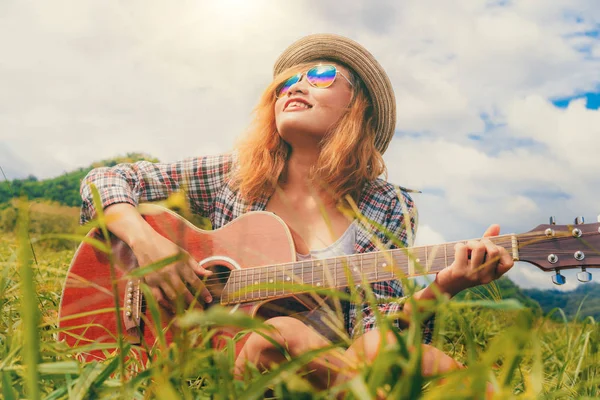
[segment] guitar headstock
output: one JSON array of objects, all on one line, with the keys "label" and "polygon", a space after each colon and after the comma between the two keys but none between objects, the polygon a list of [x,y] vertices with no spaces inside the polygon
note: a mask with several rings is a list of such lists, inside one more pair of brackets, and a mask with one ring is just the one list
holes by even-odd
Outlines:
[{"label": "guitar headstock", "polygon": [[573,225],[556,225],[553,217],[550,218],[550,224],[540,225],[532,230],[517,236],[519,244],[519,260],[531,263],[545,271],[557,271],[553,277],[553,282],[558,285],[563,285],[566,281],[560,270],[567,269],[582,269],[577,275],[579,282],[589,282],[592,278],[591,273],[586,269],[600,267],[600,215],[598,223],[585,224],[582,217],[577,217]]}]

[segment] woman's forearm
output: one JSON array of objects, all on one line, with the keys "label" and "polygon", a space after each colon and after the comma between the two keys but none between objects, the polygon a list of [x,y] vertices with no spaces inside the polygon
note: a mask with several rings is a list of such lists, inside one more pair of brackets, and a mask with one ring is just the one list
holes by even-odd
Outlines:
[{"label": "woman's forearm", "polygon": [[156,233],[150,225],[146,222],[138,211],[136,207],[128,203],[119,203],[108,206],[104,211],[109,231],[111,232],[124,242],[128,244],[131,248],[135,248],[136,244],[144,241]]}]

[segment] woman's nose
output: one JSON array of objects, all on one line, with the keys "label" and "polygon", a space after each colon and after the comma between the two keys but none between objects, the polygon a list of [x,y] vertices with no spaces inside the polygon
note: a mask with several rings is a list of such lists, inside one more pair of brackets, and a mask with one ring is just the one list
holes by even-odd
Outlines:
[{"label": "woman's nose", "polygon": [[299,80],[290,86],[289,90],[288,91],[288,95],[290,95],[297,92],[306,93],[307,88],[309,84],[308,83],[305,78],[305,74],[302,74]]}]

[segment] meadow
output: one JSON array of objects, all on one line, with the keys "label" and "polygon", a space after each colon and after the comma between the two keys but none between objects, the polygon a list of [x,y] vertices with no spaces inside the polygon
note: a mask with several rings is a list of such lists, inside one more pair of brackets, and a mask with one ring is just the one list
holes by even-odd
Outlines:
[{"label": "meadow", "polygon": [[[351,399],[375,399],[378,394],[386,398],[459,399],[484,398],[484,390],[489,381],[495,391],[494,399],[600,399],[600,330],[594,318],[568,320],[542,316],[512,299],[503,299],[495,283],[473,290],[459,300],[439,299],[422,313],[413,314],[410,328],[398,335],[398,344],[388,344],[373,364],[357,366],[358,374],[345,385],[325,392],[313,389],[303,377],[306,371],[303,366],[319,354],[318,350],[280,365],[263,374],[254,371],[243,382],[232,379],[234,341],[230,341],[224,349],[214,350],[209,339],[219,324],[237,325],[243,334],[263,328],[259,321],[215,307],[205,312],[189,311],[181,314],[177,319],[185,328],[185,334],[176,336],[171,344],[157,342],[152,350],[153,356],[144,367],[130,358],[113,353],[103,362],[83,362],[77,355],[77,351],[56,340],[58,327],[57,318],[61,289],[72,257],[83,232],[77,230],[72,208],[59,211],[71,222],[61,225],[48,208],[25,204],[15,208],[14,223],[0,232],[0,392],[3,399],[86,399],[90,398],[141,399],[151,398],[178,399],[259,399],[268,394],[277,398],[304,399],[326,399],[340,397]],[[437,313],[433,344],[469,367],[443,376],[423,377],[420,368],[420,324],[430,311]],[[384,329],[389,328],[391,321],[379,316],[379,325]],[[53,232],[74,234],[73,238],[51,236]],[[123,355],[133,350],[124,344]]]}]

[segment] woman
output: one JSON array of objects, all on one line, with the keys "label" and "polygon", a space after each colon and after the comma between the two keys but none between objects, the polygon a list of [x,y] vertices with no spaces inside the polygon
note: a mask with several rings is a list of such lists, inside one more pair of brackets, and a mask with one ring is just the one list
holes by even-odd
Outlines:
[{"label": "woman", "polygon": [[[325,257],[341,254],[361,253],[408,244],[416,229],[416,213],[412,200],[406,191],[378,178],[386,171],[382,157],[393,135],[395,126],[395,98],[390,82],[384,70],[368,51],[356,42],[337,35],[321,34],[304,37],[284,51],[275,64],[273,81],[261,97],[251,129],[239,145],[235,154],[194,158],[171,164],[137,163],[93,170],[82,183],[82,223],[94,215],[89,184],[94,183],[99,189],[111,231],[131,246],[141,266],[179,252],[178,246],[153,231],[136,210],[137,202],[164,199],[175,190],[185,190],[192,210],[210,219],[214,228],[219,228],[244,213],[255,210],[271,211],[281,217],[296,234],[298,258]],[[466,288],[489,282],[512,268],[513,262],[506,250],[484,239],[456,246],[455,263],[438,274],[432,285],[413,295],[416,301],[434,298],[436,291],[452,296]],[[319,388],[326,388],[349,377],[338,373],[340,368],[360,361],[369,362],[376,357],[382,338],[376,326],[373,311],[369,305],[352,303],[344,310],[345,330],[354,341],[348,349],[326,353],[308,365],[308,379]],[[191,260],[183,265],[171,265],[144,278],[159,302],[168,308],[181,294],[189,305],[197,292],[209,303],[212,298],[200,279],[211,274]],[[276,329],[267,333],[293,356],[330,344],[328,338],[315,330],[309,318],[277,317],[266,321]],[[248,363],[263,368],[286,359],[271,342],[257,333],[250,335],[236,361],[236,373],[239,377]],[[402,305],[397,298],[404,296],[400,282],[395,280],[372,285],[373,292],[380,301],[378,308],[384,314],[411,313],[410,304]],[[458,363],[432,347],[424,346],[423,372],[444,371],[458,367]],[[358,222],[344,213],[354,204],[369,223]],[[431,338],[432,319],[423,332],[426,342]],[[497,235],[500,227],[492,225],[484,236]]]}]

